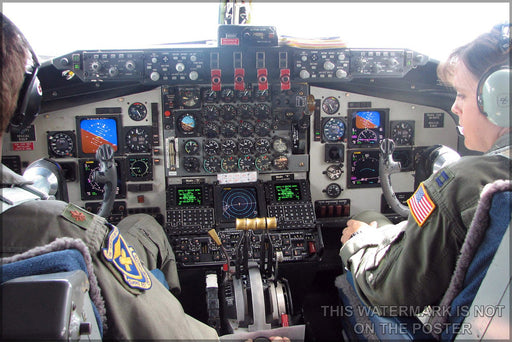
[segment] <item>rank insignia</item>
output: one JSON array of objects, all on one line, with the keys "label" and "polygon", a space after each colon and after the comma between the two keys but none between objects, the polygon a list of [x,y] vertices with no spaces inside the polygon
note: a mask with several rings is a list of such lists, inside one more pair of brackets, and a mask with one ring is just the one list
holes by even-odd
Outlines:
[{"label": "rank insignia", "polygon": [[94,214],[91,213],[71,203],[69,203],[61,214],[61,218],[62,217],[74,224],[84,229],[88,229],[94,221]]},{"label": "rank insignia", "polygon": [[422,182],[414,194],[407,200],[412,215],[417,223],[421,227],[434,210],[436,206],[428,194]]},{"label": "rank insignia", "polygon": [[151,278],[143,266],[133,247],[129,246],[121,235],[117,227],[110,225],[112,228],[108,236],[107,243],[107,248],[103,248],[102,251],[104,257],[120,274],[123,280],[130,288],[142,290],[150,289],[152,285]]},{"label": "rank insignia", "polygon": [[86,219],[84,214],[81,212],[74,210],[70,211],[71,218],[74,219],[76,221],[82,222]]},{"label": "rank insignia", "polygon": [[436,182],[439,188],[441,188],[447,184],[453,179],[453,174],[447,170],[442,170],[437,176],[435,179]]}]

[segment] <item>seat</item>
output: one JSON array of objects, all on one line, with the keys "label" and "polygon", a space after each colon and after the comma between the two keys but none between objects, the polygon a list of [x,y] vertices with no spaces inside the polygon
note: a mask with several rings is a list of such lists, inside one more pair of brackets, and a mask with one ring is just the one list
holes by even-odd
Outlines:
[{"label": "seat", "polygon": [[336,284],[339,289],[340,299],[345,311],[351,314],[345,314],[344,329],[350,339],[367,340],[430,340],[439,339],[445,341],[473,338],[482,339],[491,337],[509,340],[510,322],[509,317],[510,267],[509,252],[510,228],[512,201],[512,188],[510,182],[500,180],[486,186],[482,192],[475,216],[468,231],[450,284],[439,306],[434,308],[433,313],[428,321],[424,319],[420,320],[416,317],[382,317],[377,315],[361,302],[355,291],[352,276],[349,271],[338,278]]}]

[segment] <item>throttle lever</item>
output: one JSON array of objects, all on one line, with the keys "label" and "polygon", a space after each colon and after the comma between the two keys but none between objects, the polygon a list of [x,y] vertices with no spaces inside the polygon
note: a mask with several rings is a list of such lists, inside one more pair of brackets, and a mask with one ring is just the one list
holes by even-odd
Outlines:
[{"label": "throttle lever", "polygon": [[398,214],[406,218],[409,214],[409,208],[401,203],[396,196],[392,188],[390,178],[391,174],[400,172],[402,163],[394,161],[393,154],[395,147],[395,142],[390,139],[383,139],[380,145],[379,172],[383,193],[386,200],[393,210]]},{"label": "throttle lever", "polygon": [[109,144],[103,144],[96,150],[96,158],[99,163],[99,170],[92,172],[92,180],[100,184],[104,184],[104,192],[103,201],[98,213],[99,216],[106,218],[110,215],[114,204],[117,186],[117,170],[114,159],[114,150]]}]

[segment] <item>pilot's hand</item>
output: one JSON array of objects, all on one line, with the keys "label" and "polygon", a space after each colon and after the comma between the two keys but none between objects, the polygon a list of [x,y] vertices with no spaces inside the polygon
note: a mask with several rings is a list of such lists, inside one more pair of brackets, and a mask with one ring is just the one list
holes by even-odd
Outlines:
[{"label": "pilot's hand", "polygon": [[344,244],[355,234],[362,229],[367,228],[377,228],[377,222],[373,221],[369,224],[366,223],[361,221],[351,219],[347,223],[347,227],[345,227],[342,233],[341,240],[342,244]]}]

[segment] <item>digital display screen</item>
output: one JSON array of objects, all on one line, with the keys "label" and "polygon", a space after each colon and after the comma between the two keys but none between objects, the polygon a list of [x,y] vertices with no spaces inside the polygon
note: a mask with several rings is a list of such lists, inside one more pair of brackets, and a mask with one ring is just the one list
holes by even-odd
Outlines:
[{"label": "digital display screen", "polygon": [[257,190],[253,187],[237,187],[239,188],[223,187],[220,192],[222,203],[222,222],[234,222],[236,218],[253,218],[258,217],[259,212]]},{"label": "digital display screen", "polygon": [[286,184],[277,184],[274,186],[275,194],[275,198],[277,202],[292,201],[300,201],[301,199],[301,192],[299,184],[295,183],[290,183]]},{"label": "digital display screen", "polygon": [[[104,191],[103,189],[104,185],[98,183],[93,180],[93,171],[100,171],[99,162],[95,160],[81,160],[80,163],[81,187],[82,193],[82,199],[86,200],[103,199]],[[117,176],[116,198],[124,198],[126,195],[125,183],[122,178],[121,168],[119,160],[115,160]]]},{"label": "digital display screen", "polygon": [[379,151],[354,151],[351,153],[350,160],[351,166],[349,170],[348,181],[347,187],[351,188],[366,187],[380,187],[379,166]]},{"label": "digital display screen", "polygon": [[353,110],[349,113],[350,123],[350,135],[348,140],[350,147],[370,147],[377,146],[384,139],[385,135],[387,115],[387,110],[380,110],[371,109],[367,110]]},{"label": "digital display screen", "polygon": [[79,119],[80,144],[81,152],[84,154],[95,154],[99,146],[106,144],[111,145],[115,153],[118,149],[118,123],[116,118],[92,118],[88,117]]},{"label": "digital display screen", "polygon": [[198,206],[202,205],[203,200],[202,187],[196,188],[176,188],[176,206],[193,206],[197,205]]}]

